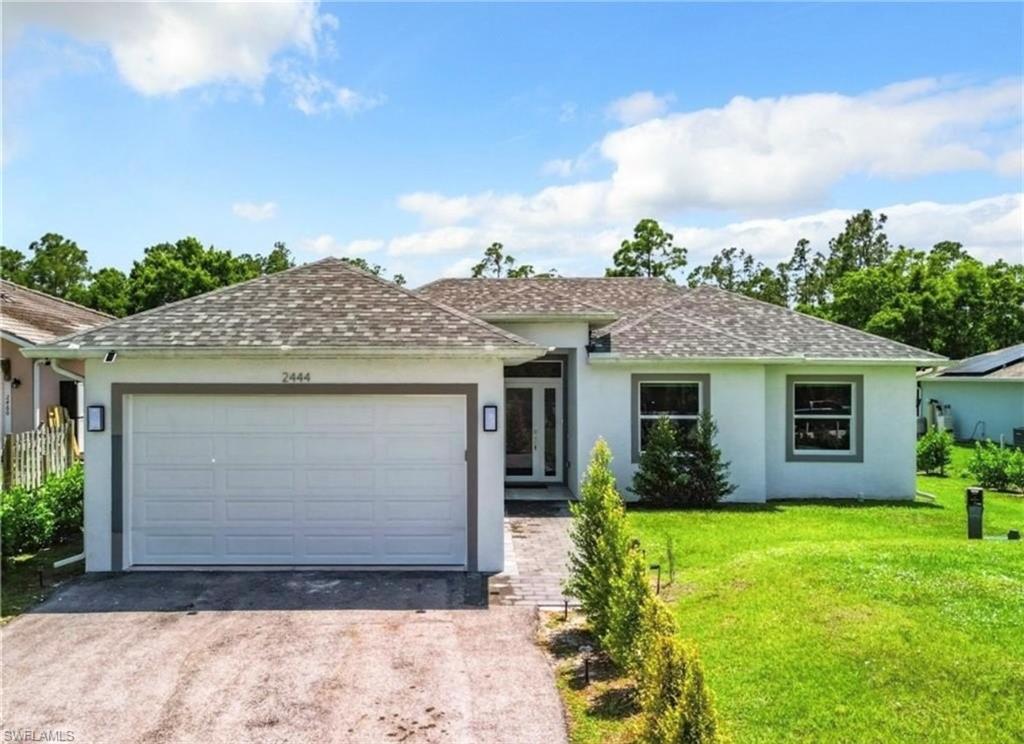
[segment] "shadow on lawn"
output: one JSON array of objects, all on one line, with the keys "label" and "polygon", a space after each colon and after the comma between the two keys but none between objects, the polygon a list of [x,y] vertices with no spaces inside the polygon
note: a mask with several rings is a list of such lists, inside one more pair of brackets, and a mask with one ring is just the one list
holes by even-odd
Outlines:
[{"label": "shadow on lawn", "polygon": [[653,507],[637,504],[627,504],[628,511],[640,513],[655,513],[670,512],[684,514],[689,513],[700,514],[723,513],[779,513],[803,507],[818,507],[825,506],[838,509],[859,508],[877,508],[882,507],[908,509],[942,509],[947,508],[938,503],[916,500],[862,500],[854,499],[803,498],[799,499],[780,499],[758,504],[734,503],[724,503],[712,507],[696,508],[667,508]]}]

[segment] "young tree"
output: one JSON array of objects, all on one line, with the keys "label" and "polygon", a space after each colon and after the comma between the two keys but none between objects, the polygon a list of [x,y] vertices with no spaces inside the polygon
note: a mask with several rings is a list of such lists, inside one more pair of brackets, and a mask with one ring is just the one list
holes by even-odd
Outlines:
[{"label": "young tree", "polygon": [[483,259],[472,268],[472,274],[473,278],[487,277],[502,278],[503,274],[509,279],[528,278],[534,276],[535,272],[533,265],[527,264],[517,265],[517,261],[513,256],[505,254],[503,244],[495,242],[485,249]]},{"label": "young tree", "polygon": [[620,248],[613,256],[613,267],[606,269],[606,277],[625,276],[660,277],[674,283],[673,272],[684,268],[687,262],[687,249],[673,244],[673,234],[664,231],[656,220],[645,217],[635,226],[632,240],[623,240]]},{"label": "young tree", "polygon": [[614,582],[608,630],[601,639],[602,647],[617,666],[632,674],[640,674],[647,655],[652,652],[660,635],[671,634],[674,630],[674,623],[668,609],[655,593],[650,584],[650,570],[644,552],[637,546],[633,546],[628,552],[623,576]]},{"label": "young tree", "polygon": [[566,584],[566,591],[579,600],[597,637],[601,637],[607,632],[614,584],[624,573],[627,551],[625,512],[622,500],[615,486],[615,479],[611,469],[611,453],[604,439],[598,439],[591,453],[591,459],[580,487],[579,500],[570,504],[571,516],[570,536],[572,547],[569,557],[569,578]]},{"label": "young tree", "polygon": [[647,435],[645,445],[630,489],[643,504],[656,507],[683,506],[686,490],[686,477],[683,471],[681,456],[681,444],[678,430],[668,417],[663,416],[656,420]]},{"label": "young tree", "polygon": [[723,460],[721,450],[714,442],[717,431],[717,426],[709,412],[705,410],[699,418],[695,429],[690,436],[684,437],[683,466],[683,474],[685,478],[686,505],[700,507],[713,505],[736,490],[736,486],[728,481],[729,463]]}]

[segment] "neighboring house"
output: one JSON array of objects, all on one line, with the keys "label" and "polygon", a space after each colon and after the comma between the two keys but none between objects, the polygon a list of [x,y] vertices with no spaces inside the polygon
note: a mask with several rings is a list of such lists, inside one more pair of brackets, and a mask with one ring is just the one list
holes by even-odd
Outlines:
[{"label": "neighboring house", "polygon": [[506,484],[575,489],[593,441],[601,435],[612,445],[620,487],[626,489],[647,429],[660,412],[687,427],[704,408],[714,413],[740,501],[793,497],[912,498],[915,489],[915,367],[939,361],[937,355],[714,289],[685,290],[654,279],[442,280],[412,293],[331,258],[122,319],[32,350],[39,357],[85,359],[89,403],[104,414],[104,430],[87,433],[86,548],[88,571],[180,565],[349,565],[428,566],[491,572],[503,568],[502,519]]},{"label": "neighboring house", "polygon": [[25,349],[50,342],[59,337],[110,322],[111,316],[84,307],[4,280],[0,280],[0,355],[2,367],[2,434],[16,433],[36,428],[45,420],[48,407],[62,405],[78,423],[78,441],[82,442],[80,430],[84,366],[81,361],[70,360],[66,363],[48,363],[43,359],[29,360],[23,353]]},{"label": "neighboring house", "polygon": [[972,357],[950,365],[926,371],[919,376],[921,415],[928,418],[930,425],[935,425],[934,404],[940,406],[947,421],[952,420],[952,431],[957,440],[990,439],[994,441],[1014,442],[1014,429],[1024,429],[1024,343]]}]

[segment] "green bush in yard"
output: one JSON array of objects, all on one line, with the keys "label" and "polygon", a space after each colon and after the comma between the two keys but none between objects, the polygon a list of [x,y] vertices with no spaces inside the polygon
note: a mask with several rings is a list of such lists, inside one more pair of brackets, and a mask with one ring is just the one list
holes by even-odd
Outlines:
[{"label": "green bush in yard", "polygon": [[82,464],[77,464],[64,473],[48,477],[41,487],[32,490],[18,487],[2,492],[0,500],[0,549],[5,559],[21,553],[34,551],[74,536],[81,531],[83,520],[84,476]]},{"label": "green bush in yard", "polygon": [[954,442],[952,435],[947,431],[932,428],[918,440],[916,454],[918,471],[931,474],[936,473],[945,476],[945,468],[951,461]]},{"label": "green bush in yard", "polygon": [[607,632],[601,638],[602,647],[618,667],[634,675],[641,671],[645,657],[652,652],[660,635],[673,633],[674,625],[668,609],[651,588],[648,564],[642,551],[637,547],[632,547],[627,558],[625,572],[613,585]]},{"label": "green bush in yard", "polygon": [[713,505],[736,490],[736,486],[728,481],[729,462],[723,460],[721,450],[715,443],[717,432],[717,425],[709,412],[705,410],[699,418],[695,429],[691,434],[683,439],[683,475],[685,479],[685,506],[702,507]]},{"label": "green bush in yard", "polygon": [[631,490],[643,504],[658,507],[681,506],[685,504],[686,479],[682,465],[680,436],[677,428],[668,417],[662,416],[656,420],[649,432],[633,480]]},{"label": "green bush in yard", "polygon": [[968,463],[967,469],[969,473],[982,487],[1000,491],[1009,491],[1011,487],[1024,490],[1024,452],[1012,447],[1005,447],[990,441],[976,443],[972,456]]},{"label": "green bush in yard", "polygon": [[708,744],[721,741],[718,718],[710,692],[705,683],[703,667],[695,649],[673,635],[658,635],[656,646],[645,658],[643,669],[639,677],[639,693],[641,712],[641,740],[647,744]]},{"label": "green bush in yard", "polygon": [[597,637],[602,637],[607,631],[613,586],[624,574],[628,549],[625,512],[622,499],[615,486],[615,480],[611,468],[611,453],[604,439],[598,439],[591,453],[591,459],[580,488],[579,501],[570,504],[571,515],[570,536],[572,547],[569,558],[569,578],[566,584],[567,592],[578,599]]}]

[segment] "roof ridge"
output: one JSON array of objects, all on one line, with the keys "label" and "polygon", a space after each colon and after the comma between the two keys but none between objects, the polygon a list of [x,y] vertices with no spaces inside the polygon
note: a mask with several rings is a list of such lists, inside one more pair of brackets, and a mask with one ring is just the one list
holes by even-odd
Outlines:
[{"label": "roof ridge", "polygon": [[710,285],[699,285],[694,291],[705,289],[727,294],[747,303],[764,305],[776,311],[782,310],[794,313],[801,316],[845,331],[849,331],[899,346],[915,352],[923,352],[934,357],[937,361],[946,358],[939,354],[876,334],[872,333],[791,308],[782,306]]},{"label": "roof ridge", "polygon": [[416,300],[427,304],[464,320],[469,321],[482,328],[494,334],[515,342],[529,346],[540,346],[528,340],[494,325],[435,300],[419,295],[417,291],[410,290],[384,278],[355,266],[343,259],[333,257],[329,257],[314,263],[336,262],[348,271],[371,278],[378,282],[397,290]]},{"label": "roof ridge", "polygon": [[[614,328],[614,332],[619,332],[627,330],[650,318],[654,314],[662,309],[666,309],[682,302],[685,298],[685,294],[666,302],[645,307],[637,316],[630,319],[622,319],[625,321],[620,326],[616,320],[604,327],[610,329]],[[613,277],[616,278],[628,278],[626,277]]]},{"label": "roof ridge", "polygon": [[[258,281],[270,279],[333,260],[329,257],[323,259],[295,266],[269,274],[262,274],[253,278],[221,287],[202,293],[170,302],[130,315],[118,318],[113,316],[110,322],[87,329],[89,332],[103,329],[123,321],[132,321],[195,299],[221,294],[229,290],[254,283]],[[47,342],[46,346],[53,345],[80,334],[86,331],[80,330],[59,337]]]},{"label": "roof ridge", "polygon": [[480,312],[486,310],[487,307],[507,300],[511,297],[514,297],[526,291],[532,284],[524,281],[521,286],[515,287],[512,292],[500,297],[496,297],[480,306],[474,309],[474,312]]},{"label": "roof ridge", "polygon": [[52,301],[58,302],[64,304],[84,310],[88,312],[108,318],[116,318],[116,316],[85,306],[79,303],[28,287],[17,283],[7,279],[0,278],[0,284],[6,284],[15,287],[19,290],[31,293]]}]

